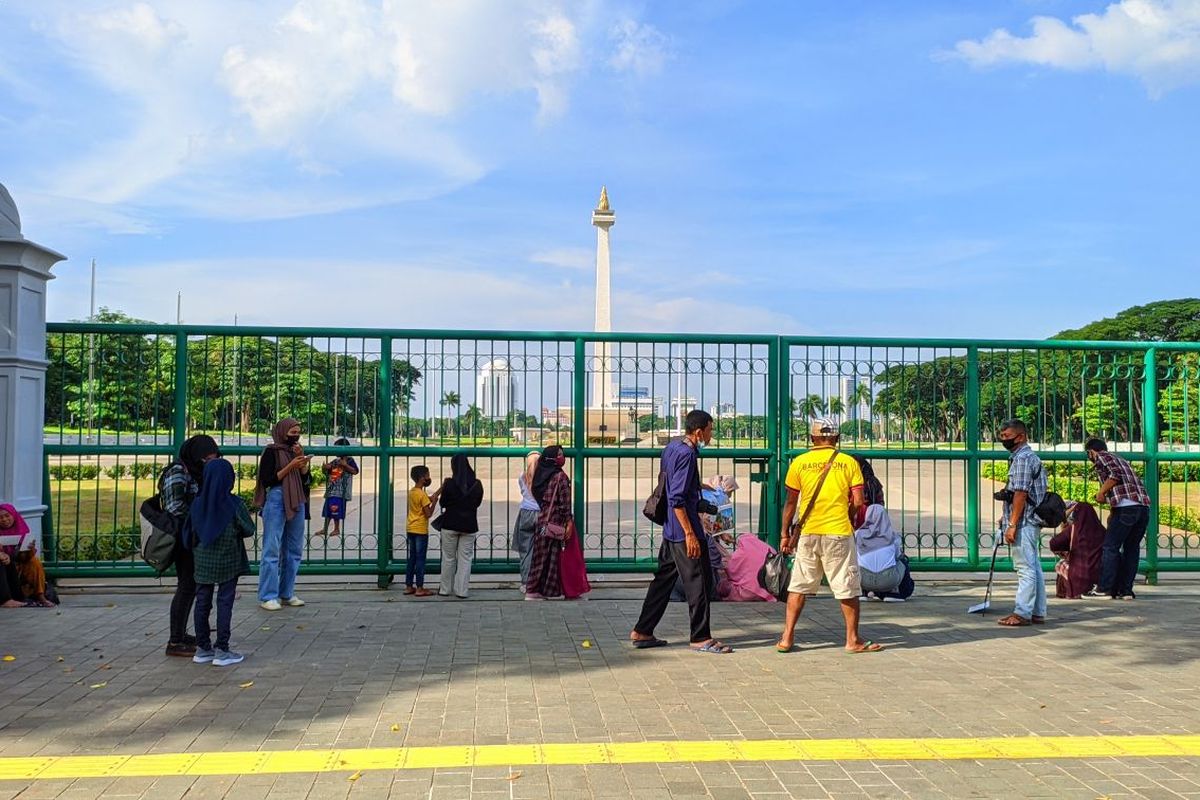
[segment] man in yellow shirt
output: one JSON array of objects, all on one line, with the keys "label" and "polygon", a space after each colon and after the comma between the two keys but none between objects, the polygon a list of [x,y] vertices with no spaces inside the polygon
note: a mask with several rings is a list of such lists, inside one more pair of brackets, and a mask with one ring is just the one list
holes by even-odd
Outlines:
[{"label": "man in yellow shirt", "polygon": [[[825,417],[812,421],[810,428],[812,448],[792,461],[786,477],[787,499],[783,512],[781,550],[785,553],[795,553],[783,632],[777,645],[779,652],[790,652],[794,646],[794,631],[807,597],[817,593],[823,576],[827,579],[834,597],[839,600],[846,625],[846,651],[852,653],[877,652],[882,646],[859,637],[859,600],[861,585],[851,520],[864,507],[862,471],[854,458],[837,450],[840,434],[835,422]],[[801,500],[805,509],[812,505],[800,531],[793,535],[791,524]]]}]

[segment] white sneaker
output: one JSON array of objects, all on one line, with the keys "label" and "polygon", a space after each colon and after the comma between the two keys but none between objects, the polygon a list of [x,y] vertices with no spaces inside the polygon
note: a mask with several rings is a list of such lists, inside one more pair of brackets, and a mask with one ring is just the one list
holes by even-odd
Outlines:
[{"label": "white sneaker", "polygon": [[260,603],[260,607],[268,611],[279,611],[282,607],[279,601],[275,599],[273,599]]},{"label": "white sneaker", "polygon": [[292,597],[282,601],[285,604],[290,607],[301,607],[306,605],[304,601],[297,596],[293,595]]},{"label": "white sneaker", "polygon": [[883,602],[888,603],[904,603],[906,599],[897,597],[889,597],[883,597]]}]

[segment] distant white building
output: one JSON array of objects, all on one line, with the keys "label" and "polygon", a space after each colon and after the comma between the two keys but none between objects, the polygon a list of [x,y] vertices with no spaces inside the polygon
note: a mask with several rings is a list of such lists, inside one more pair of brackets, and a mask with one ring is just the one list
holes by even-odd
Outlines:
[{"label": "distant white building", "polygon": [[506,359],[496,359],[487,363],[480,369],[477,379],[477,402],[484,417],[491,419],[505,419],[515,408],[517,390],[516,383]]},{"label": "distant white building", "polygon": [[658,413],[662,406],[661,398],[651,396],[649,388],[632,386],[621,386],[618,391],[617,396],[611,404],[616,408],[625,410],[634,409],[636,416],[646,416]]},{"label": "distant white building", "polygon": [[710,411],[711,416],[715,419],[724,419],[736,417],[738,413],[735,404],[731,403],[719,403],[711,406]]}]

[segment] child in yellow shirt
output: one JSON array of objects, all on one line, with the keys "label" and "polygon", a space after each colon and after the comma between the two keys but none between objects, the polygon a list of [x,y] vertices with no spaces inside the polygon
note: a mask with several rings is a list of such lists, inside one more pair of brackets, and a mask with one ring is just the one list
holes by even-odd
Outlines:
[{"label": "child in yellow shirt", "polygon": [[430,496],[425,489],[433,483],[427,465],[416,465],[409,472],[414,485],[408,492],[406,531],[407,539],[406,584],[404,594],[425,597],[434,594],[423,587],[424,581],[428,541],[429,520],[441,494],[440,488]]}]

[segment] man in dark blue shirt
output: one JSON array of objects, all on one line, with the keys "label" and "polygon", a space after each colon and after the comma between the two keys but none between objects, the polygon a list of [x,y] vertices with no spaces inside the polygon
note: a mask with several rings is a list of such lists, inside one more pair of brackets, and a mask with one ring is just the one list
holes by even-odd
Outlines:
[{"label": "man in dark blue shirt", "polygon": [[706,539],[699,519],[700,485],[697,451],[712,440],[713,421],[712,416],[701,410],[693,410],[685,418],[685,436],[669,443],[663,450],[661,468],[665,475],[665,489],[668,511],[658,558],[659,566],[648,589],[639,619],[630,636],[633,647],[642,649],[666,645],[666,641],[654,637],[654,630],[667,608],[677,577],[682,581],[689,608],[691,648],[705,653],[731,653],[731,648],[712,638],[710,631],[709,598],[713,576]]}]

